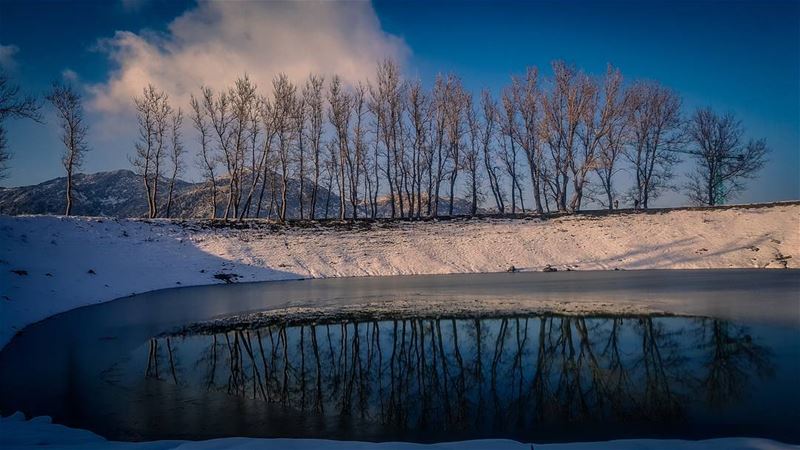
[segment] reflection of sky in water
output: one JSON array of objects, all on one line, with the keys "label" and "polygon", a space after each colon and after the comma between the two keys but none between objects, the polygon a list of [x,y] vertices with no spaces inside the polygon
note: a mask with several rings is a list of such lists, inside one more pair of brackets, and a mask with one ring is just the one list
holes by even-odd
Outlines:
[{"label": "reflection of sky in water", "polygon": [[[793,382],[798,369],[797,330],[774,327],[747,327],[718,320],[689,318],[569,318],[554,316],[472,320],[413,320],[308,325],[151,339],[102,375],[106,385],[124,389],[131,396],[128,427],[136,429],[154,418],[180,414],[187,417],[201,416],[216,404],[219,422],[231,422],[224,432],[243,434],[378,439],[435,440],[475,437],[511,437],[523,440],[597,439],[627,436],[700,437],[718,435],[755,435],[793,441],[799,440],[791,425],[797,418],[798,389]],[[188,419],[182,424],[171,419],[159,422],[165,434],[170,426],[199,427],[203,420]]]}]

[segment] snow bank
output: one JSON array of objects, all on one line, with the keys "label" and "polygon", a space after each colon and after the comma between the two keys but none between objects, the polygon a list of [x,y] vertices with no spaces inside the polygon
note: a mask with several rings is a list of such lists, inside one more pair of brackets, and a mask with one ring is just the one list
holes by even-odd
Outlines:
[{"label": "snow bank", "polygon": [[6,418],[0,418],[0,448],[22,450],[60,450],[85,449],[124,450],[244,450],[248,449],[271,450],[486,450],[654,450],[666,449],[687,450],[775,450],[799,448],[769,440],[749,438],[729,438],[698,441],[668,440],[621,440],[604,442],[557,444],[524,444],[509,440],[480,440],[434,444],[352,442],[306,439],[274,439],[228,438],[203,441],[157,441],[137,443],[110,442],[91,432],[52,424],[49,417],[37,417],[27,421],[20,412]]},{"label": "snow bank", "polygon": [[513,266],[519,270],[540,270],[545,266],[575,270],[800,267],[800,203],[752,207],[673,211],[645,214],[577,215],[548,220],[530,219],[486,219],[300,227],[285,227],[251,223],[247,228],[209,227],[207,223],[37,216],[0,216],[0,348],[27,325],[66,310],[156,289],[225,282],[223,278],[239,281],[259,281],[319,277],[496,272]]},{"label": "snow bank", "polygon": [[[512,266],[520,270],[541,270],[544,266],[575,270],[706,268],[800,267],[800,203],[757,207],[704,210],[680,210],[651,214],[616,214],[604,216],[572,216],[549,220],[527,219],[486,219],[412,223],[388,223],[352,226],[280,227],[253,223],[245,229],[208,227],[205,223],[38,216],[0,217],[0,348],[26,325],[70,309],[156,289],[234,281],[260,281],[298,278],[503,271]],[[643,440],[541,445],[533,445],[504,440],[478,441],[429,445],[402,443],[365,443],[291,439],[255,439],[233,438],[198,442],[162,441],[133,444],[107,441],[93,433],[52,424],[48,418],[25,419],[20,413],[0,420],[0,448],[17,449],[206,449],[518,449],[523,450],[618,449],[776,449],[799,448],[765,440],[744,438],[699,441]]]}]

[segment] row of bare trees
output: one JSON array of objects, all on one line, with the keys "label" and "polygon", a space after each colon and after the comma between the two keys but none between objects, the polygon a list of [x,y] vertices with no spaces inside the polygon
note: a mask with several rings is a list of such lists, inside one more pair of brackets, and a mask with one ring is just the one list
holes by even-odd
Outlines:
[{"label": "row of bare trees", "polygon": [[159,184],[164,178],[164,168],[167,158],[173,163],[172,175],[168,183],[168,196],[165,216],[169,217],[175,181],[183,165],[181,158],[183,151],[181,136],[182,112],[179,107],[176,111],[170,104],[166,93],[158,90],[150,84],[140,97],[135,97],[134,102],[137,114],[138,130],[138,139],[135,144],[135,153],[129,158],[136,171],[142,178],[144,183],[148,206],[148,217],[153,218],[159,216]]},{"label": "row of bare trees", "polygon": [[[189,116],[198,166],[206,184],[208,217],[230,219],[254,217],[313,219],[336,216],[340,219],[367,217],[417,218],[461,213],[476,214],[482,206],[500,213],[578,211],[591,201],[611,209],[623,204],[645,209],[664,192],[675,188],[676,165],[687,155],[697,162],[684,188],[694,203],[712,205],[723,203],[744,188],[766,162],[767,148],[764,139],[745,142],[743,125],[731,114],[720,115],[705,107],[684,118],[680,96],[655,81],[625,82],[619,70],[609,66],[604,76],[594,77],[562,61],[552,62],[552,76],[542,76],[535,67],[512,79],[495,97],[485,89],[476,98],[456,75],[439,75],[429,89],[421,81],[404,79],[398,65],[390,60],[379,63],[371,80],[348,85],[335,75],[327,78],[313,74],[297,84],[282,74],[275,77],[270,88],[256,86],[246,75],[225,90],[202,87],[190,99]],[[150,84],[134,99],[139,135],[129,159],[145,185],[149,217],[170,217],[174,212],[176,185],[187,167],[183,138],[184,114],[163,91]],[[63,161],[67,174],[67,215],[72,211],[72,174],[78,169],[88,146],[80,94],[69,84],[55,83],[47,98],[58,114],[65,150]],[[42,121],[36,97],[23,97],[4,73],[0,81],[0,173],[8,160],[3,120],[18,117]],[[630,185],[620,187],[623,171]]]}]

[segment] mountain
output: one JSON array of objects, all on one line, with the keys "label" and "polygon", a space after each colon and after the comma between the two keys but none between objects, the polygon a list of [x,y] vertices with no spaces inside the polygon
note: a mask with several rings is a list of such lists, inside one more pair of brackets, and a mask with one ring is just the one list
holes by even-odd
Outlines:
[{"label": "mountain", "polygon": [[[75,174],[74,179],[74,193],[73,214],[85,216],[134,217],[145,217],[148,210],[144,185],[140,176],[129,170],[120,170],[87,174]],[[14,215],[25,214],[63,214],[65,205],[66,177],[60,177],[35,185],[0,189],[0,214]],[[210,217],[210,189],[208,183],[194,183],[176,179],[170,216],[184,218]],[[327,202],[328,218],[338,217],[339,196],[321,186],[318,190],[317,217],[324,218]],[[281,187],[276,183],[276,201],[272,201],[270,183],[267,183],[263,196],[260,217],[276,217]],[[299,218],[299,181],[292,179],[289,183],[287,194],[287,218]],[[226,199],[227,179],[217,181],[218,192],[217,216],[223,215]],[[454,214],[469,214],[469,201],[457,197],[454,202]],[[160,180],[159,197],[162,213],[165,207],[169,180]],[[389,216],[391,208],[387,196],[378,199],[379,216]],[[304,188],[305,208],[308,209],[312,183],[307,179]],[[440,212],[447,212],[447,199],[440,198]],[[254,194],[254,206],[261,193],[259,188]],[[246,180],[244,185],[249,186],[250,182]]]},{"label": "mountain", "polygon": [[[74,185],[74,202],[73,211],[74,215],[121,217],[145,217],[148,210],[145,188],[141,177],[130,170],[117,170],[90,174],[76,174],[73,179]],[[21,214],[64,214],[66,187],[66,177],[60,177],[35,185],[10,188],[0,188],[0,214],[16,215]],[[210,217],[210,189],[208,183],[193,183],[176,179],[170,216],[182,218]],[[287,193],[287,217],[299,217],[299,183],[291,179]],[[266,217],[271,212],[273,218],[277,213],[277,207],[271,195],[269,182],[264,193],[260,217]],[[217,216],[223,214],[227,197],[222,193],[227,187],[227,179],[218,180]],[[166,208],[168,180],[160,179],[159,201],[162,214]],[[317,214],[323,215],[328,191],[320,187],[318,194]],[[338,215],[338,196],[331,194],[329,213],[331,217]],[[306,198],[310,198],[310,188],[308,183],[304,188]],[[280,198],[279,185],[276,185],[276,198]],[[255,194],[254,202],[261,193],[259,189]],[[244,184],[248,187],[249,179]]]},{"label": "mountain", "polygon": [[[89,174],[75,174],[74,179],[74,196],[73,213],[77,215],[100,216],[136,217],[144,216],[148,210],[145,194],[145,189],[140,178],[129,169]],[[13,215],[18,214],[63,214],[65,206],[66,186],[66,177],[60,177],[35,185],[10,188],[0,188],[0,213]],[[181,181],[178,189],[185,189],[191,184]]]}]

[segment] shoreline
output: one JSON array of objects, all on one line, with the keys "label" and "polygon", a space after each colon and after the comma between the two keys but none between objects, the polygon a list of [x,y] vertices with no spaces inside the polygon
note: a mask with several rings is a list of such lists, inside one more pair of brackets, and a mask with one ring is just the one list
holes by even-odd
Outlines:
[{"label": "shoreline", "polygon": [[[204,228],[176,222],[39,216],[0,217],[0,285],[0,350],[24,327],[75,309],[144,294],[167,298],[178,288],[191,290],[216,285],[218,289],[258,288],[260,282],[299,281],[340,284],[381,282],[399,275],[449,275],[466,277],[479,273],[510,280],[531,277],[556,286],[572,278],[644,277],[653,268],[675,275],[671,285],[687,283],[707,269],[736,272],[744,269],[773,274],[786,273],[778,267],[792,269],[786,279],[797,280],[800,252],[800,203],[763,207],[595,217],[571,216],[547,219],[489,219],[373,224],[369,230],[308,227]],[[27,420],[17,414],[0,419],[5,443],[20,449],[44,448],[26,437],[46,435],[52,448],[133,448],[194,450],[212,445],[222,448],[373,449],[387,448],[387,444],[303,439],[270,439],[230,438],[207,441],[155,441],[135,443],[109,441],[89,431],[54,425],[45,416]],[[603,311],[613,314],[696,315],[677,291],[666,298],[645,297],[634,301],[612,301],[602,297],[577,303],[542,299],[528,304],[524,311],[585,314]],[[537,450],[608,449],[790,449],[799,447],[765,439],[739,437],[697,441],[644,439],[535,445]],[[282,311],[287,321],[310,312],[335,317],[357,311],[370,314],[421,313],[419,301],[376,304],[358,302],[342,307],[303,304],[270,310],[272,314]],[[390,443],[388,447],[402,449],[501,448],[511,450],[531,448],[517,441],[468,441],[436,444]],[[495,303],[448,303],[449,309],[473,313],[521,311],[513,298],[497,297]],[[426,303],[427,311],[442,314],[443,298],[437,303]],[[505,273],[507,263],[523,273]],[[537,273],[547,266],[557,269],[557,273]],[[290,291],[293,283],[275,283]],[[248,318],[258,325],[257,312]],[[731,282],[731,291],[742,287]],[[602,240],[607,233],[616,237]]]},{"label": "shoreline", "polygon": [[426,221],[404,221],[303,226],[251,223],[216,226],[207,221],[117,219],[52,216],[0,216],[0,349],[23,327],[70,309],[166,288],[257,281],[459,273],[525,272],[538,272],[548,267],[559,271],[669,269],[800,268],[800,202],[783,203],[659,211],[655,213],[628,213],[516,219],[485,218]]},{"label": "shoreline", "polygon": [[[64,450],[72,448],[114,450],[139,449],[144,450],[202,450],[212,448],[216,449],[305,450],[474,450],[490,448],[496,450],[530,450],[535,445],[507,439],[489,439],[425,444],[406,442],[385,442],[381,443],[316,439],[288,438],[252,438],[232,437],[197,441],[175,440],[132,442],[109,441],[91,431],[54,424],[48,416],[40,416],[27,419],[21,412],[0,418],[0,445],[7,445],[19,450],[52,449]],[[593,442],[535,444],[536,450],[770,450],[796,450],[798,446],[761,438],[737,437],[727,437],[700,440],[656,439],[629,439]]]}]

